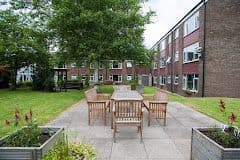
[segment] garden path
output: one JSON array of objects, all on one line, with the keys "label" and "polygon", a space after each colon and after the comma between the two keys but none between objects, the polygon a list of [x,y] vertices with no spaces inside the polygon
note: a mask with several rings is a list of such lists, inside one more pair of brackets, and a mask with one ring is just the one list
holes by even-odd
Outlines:
[{"label": "garden path", "polygon": [[70,141],[77,142],[84,142],[92,144],[96,148],[97,154],[97,158],[107,160],[140,159],[179,160],[190,160],[191,127],[206,127],[210,126],[221,125],[221,123],[179,103],[175,102],[170,102],[168,105],[167,120],[167,126],[163,126],[163,123],[158,121],[153,121],[150,127],[147,126],[147,111],[144,112],[143,143],[140,143],[139,135],[136,128],[120,128],[117,134],[116,143],[113,143],[112,136],[112,131],[110,125],[110,112],[108,115],[107,126],[104,126],[102,122],[98,120],[94,121],[91,126],[88,126],[87,119],[87,104],[85,100],[83,100],[75,105],[48,124],[48,126],[63,126],[68,133]]}]

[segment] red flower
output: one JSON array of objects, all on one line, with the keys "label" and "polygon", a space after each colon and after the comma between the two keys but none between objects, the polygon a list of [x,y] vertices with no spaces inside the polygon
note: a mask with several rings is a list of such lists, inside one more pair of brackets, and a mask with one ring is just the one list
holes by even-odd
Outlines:
[{"label": "red flower", "polygon": [[219,104],[221,112],[224,112],[225,110],[225,104],[223,100],[219,100],[221,101],[219,103],[221,104]]},{"label": "red flower", "polygon": [[29,112],[30,118],[32,118],[33,113],[31,108]]},{"label": "red flower", "polygon": [[29,118],[27,114],[25,116],[25,121],[28,122],[29,120]]},{"label": "red flower", "polygon": [[237,118],[237,115],[232,112],[230,116],[228,117],[231,124],[234,122],[236,122]]},{"label": "red flower", "polygon": [[5,124],[8,125],[10,125],[10,121],[6,120],[5,119]]},{"label": "red flower", "polygon": [[17,113],[15,113],[15,120],[18,121],[20,120],[20,115]]},{"label": "red flower", "polygon": [[15,114],[20,114],[20,112],[18,108],[15,108]]}]

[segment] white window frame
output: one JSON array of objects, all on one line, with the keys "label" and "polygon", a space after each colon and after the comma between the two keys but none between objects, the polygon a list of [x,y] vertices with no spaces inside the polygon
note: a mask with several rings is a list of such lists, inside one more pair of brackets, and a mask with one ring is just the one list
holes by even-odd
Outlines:
[{"label": "white window frame", "polygon": [[178,85],[179,84],[178,80],[179,82],[179,77],[180,76],[176,75],[174,77],[174,85]]},{"label": "white window frame", "polygon": [[77,80],[77,76],[75,75],[71,75],[71,80]]},{"label": "white window frame", "polygon": [[126,63],[127,68],[132,68],[133,67],[132,62],[133,61],[128,60]]},{"label": "white window frame", "polygon": [[164,75],[160,75],[160,85],[166,85],[166,76]]},{"label": "white window frame", "polygon": [[71,67],[74,68],[76,67],[76,62],[72,62],[74,63],[71,63]]},{"label": "white window frame", "polygon": [[113,81],[113,75],[110,75],[109,78],[109,80]]},{"label": "white window frame", "polygon": [[90,63],[90,69],[95,69],[95,64],[94,63]]},{"label": "white window frame", "polygon": [[160,68],[165,68],[166,67],[166,63],[165,58],[160,58]]},{"label": "white window frame", "polygon": [[158,64],[159,63],[155,62],[153,64],[153,69],[157,69],[158,68]]},{"label": "white window frame", "polygon": [[127,75],[127,81],[131,81],[132,79],[132,75]]},{"label": "white window frame", "polygon": [[179,28],[177,28],[174,33],[175,34],[175,38],[176,40],[179,36]]},{"label": "white window frame", "polygon": [[[183,76],[183,80],[182,89],[184,90],[188,90],[192,92],[198,92],[199,84],[199,79],[197,74],[184,74]],[[187,78],[188,75],[193,75],[192,84],[193,82],[192,87],[193,85],[192,89],[190,88],[189,90],[187,87],[188,83]],[[197,85],[196,83],[197,80]]]},{"label": "white window frame", "polygon": [[168,75],[167,79],[167,83],[170,84],[171,84],[171,75]]},{"label": "white window frame", "polygon": [[122,82],[122,75],[118,75],[118,81],[116,82]]},{"label": "white window frame", "polygon": [[[183,63],[190,63],[192,62],[199,61],[199,54],[197,50],[199,47],[199,42],[195,43],[184,48],[183,51]],[[193,59],[191,60],[188,59],[189,55],[190,54],[194,54],[192,55]]]},{"label": "white window frame", "polygon": [[[110,63],[110,69],[118,69],[122,69],[122,63],[118,61],[114,60],[113,59]],[[118,67],[116,68],[114,66],[115,61],[117,64],[118,62]]]},{"label": "white window frame", "polygon": [[199,11],[198,11],[195,13],[189,18],[184,22],[184,36],[186,36],[190,34],[199,28],[200,24],[199,13]]},{"label": "white window frame", "polygon": [[174,62],[175,62],[179,61],[179,51],[176,51],[174,55]]},{"label": "white window frame", "polygon": [[86,67],[86,63],[88,62],[84,61],[83,61],[81,65],[82,68]]},{"label": "white window frame", "polygon": [[99,75],[99,81],[102,82],[103,82],[103,75]]},{"label": "white window frame", "polygon": [[85,81],[86,79],[86,75],[82,75],[81,77],[82,81]]},{"label": "white window frame", "polygon": [[166,61],[165,63],[167,64],[171,63],[171,56],[169,56]]},{"label": "white window frame", "polygon": [[92,82],[96,81],[95,80],[95,76],[92,74],[91,73],[89,81]]}]

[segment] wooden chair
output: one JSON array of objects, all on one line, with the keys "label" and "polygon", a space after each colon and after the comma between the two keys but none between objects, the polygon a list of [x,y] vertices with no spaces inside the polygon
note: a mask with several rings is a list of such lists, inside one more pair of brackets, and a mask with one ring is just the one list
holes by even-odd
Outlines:
[{"label": "wooden chair", "polygon": [[152,101],[145,101],[143,102],[145,107],[147,108],[148,112],[148,126],[150,126],[151,121],[153,118],[158,119],[163,119],[164,121],[164,126],[166,126],[166,119],[167,109],[168,99],[168,95],[169,94],[159,91],[154,95],[154,97]]},{"label": "wooden chair", "polygon": [[113,137],[115,143],[116,141],[116,132],[118,127],[123,127],[134,126],[138,127],[138,133],[140,130],[140,139],[142,143],[142,139],[143,121],[143,114],[142,101],[136,100],[115,100],[113,106],[113,128],[114,126]]},{"label": "wooden chair", "polygon": [[90,125],[91,121],[91,119],[95,118],[99,118],[103,119],[105,127],[106,125],[106,118],[107,108],[110,107],[110,95],[108,94],[97,94],[96,89],[93,88],[85,92],[85,96],[87,101],[88,107],[88,125]]}]

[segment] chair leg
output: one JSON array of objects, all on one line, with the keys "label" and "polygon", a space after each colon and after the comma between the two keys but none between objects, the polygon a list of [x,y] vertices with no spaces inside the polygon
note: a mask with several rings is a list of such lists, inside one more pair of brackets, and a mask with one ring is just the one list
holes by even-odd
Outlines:
[{"label": "chair leg", "polygon": [[106,108],[104,111],[104,124],[106,127]]},{"label": "chair leg", "polygon": [[88,109],[88,125],[90,125],[90,109]]},{"label": "chair leg", "polygon": [[116,125],[114,125],[114,129],[113,134],[114,143],[116,143],[116,129],[117,131]]},{"label": "chair leg", "polygon": [[142,127],[143,125],[141,123],[140,130],[140,142],[143,142],[142,137],[143,135],[142,134],[143,128]]},{"label": "chair leg", "polygon": [[151,116],[151,110],[149,110],[148,115],[148,126],[150,126]]},{"label": "chair leg", "polygon": [[164,118],[164,126],[166,126],[166,113],[165,111]]}]

